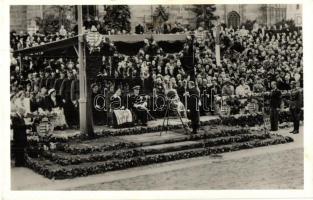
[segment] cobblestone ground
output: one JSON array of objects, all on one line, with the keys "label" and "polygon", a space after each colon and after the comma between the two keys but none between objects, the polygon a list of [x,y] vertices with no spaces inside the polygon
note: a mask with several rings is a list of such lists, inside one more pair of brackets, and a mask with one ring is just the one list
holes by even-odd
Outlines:
[{"label": "cobblestone ground", "polygon": [[95,184],[74,188],[76,190],[166,190],[178,190],[185,189],[194,190],[223,189],[303,189],[303,149],[297,148],[273,153],[269,153],[231,160],[222,160],[216,159],[215,162],[187,168],[165,172],[119,180],[100,184]]},{"label": "cobblestone ground", "polygon": [[291,128],[280,129],[277,134],[293,137],[294,142],[286,144],[276,145],[225,153],[218,157],[207,156],[143,166],[82,177],[78,177],[73,179],[57,180],[48,179],[38,174],[27,168],[20,168],[12,167],[11,172],[11,190],[18,190],[103,190],[196,190],[223,189],[303,189],[303,129],[301,126],[300,134],[294,135],[289,133]]}]

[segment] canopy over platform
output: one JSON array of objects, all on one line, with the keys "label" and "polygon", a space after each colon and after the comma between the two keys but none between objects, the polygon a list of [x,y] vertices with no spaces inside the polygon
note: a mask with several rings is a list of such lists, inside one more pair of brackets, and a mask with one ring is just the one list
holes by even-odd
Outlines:
[{"label": "canopy over platform", "polygon": [[78,36],[74,36],[74,37],[48,43],[41,45],[36,46],[22,49],[21,50],[17,50],[13,53],[17,54],[21,54],[24,55],[31,54],[47,52],[62,49],[66,49],[70,47],[77,46],[78,44]]},{"label": "canopy over platform", "polygon": [[[179,44],[180,48],[187,38],[187,34],[143,34],[139,35],[102,35],[106,38],[113,42],[116,46],[118,51],[122,53],[127,53],[128,46],[136,45],[139,49],[141,47],[145,44],[143,43],[144,39],[152,39],[160,44],[162,48],[166,51],[167,48],[163,48],[168,45],[171,46],[175,46]],[[66,56],[71,55],[74,51],[75,47],[77,47],[78,43],[78,36],[74,36],[74,37],[48,43],[41,45],[36,46],[14,51],[14,54],[28,55],[40,53],[44,53],[46,55],[61,55],[59,54]],[[61,48],[65,51],[60,51]],[[168,48],[171,49],[173,48]]]}]

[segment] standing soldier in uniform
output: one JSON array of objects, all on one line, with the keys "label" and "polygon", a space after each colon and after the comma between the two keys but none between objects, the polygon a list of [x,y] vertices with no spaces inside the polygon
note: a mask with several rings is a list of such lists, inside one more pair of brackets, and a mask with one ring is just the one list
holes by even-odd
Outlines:
[{"label": "standing soldier in uniform", "polygon": [[292,81],[291,84],[291,92],[290,105],[289,103],[291,115],[293,123],[293,131],[292,131],[289,133],[298,134],[299,132],[300,114],[301,110],[302,98],[300,91],[297,87],[297,85],[295,81]]},{"label": "standing soldier in uniform", "polygon": [[187,109],[190,111],[189,116],[190,120],[191,118],[191,123],[193,131],[191,132],[194,134],[196,134],[200,124],[200,120],[199,103],[200,97],[199,90],[193,81],[189,81],[189,91],[188,89],[189,96],[187,104]]},{"label": "standing soldier in uniform", "polygon": [[270,96],[270,104],[271,108],[270,115],[271,127],[271,131],[277,131],[278,129],[279,114],[279,110],[281,105],[281,91],[277,89],[277,85],[276,81],[272,81],[271,83],[272,89]]}]

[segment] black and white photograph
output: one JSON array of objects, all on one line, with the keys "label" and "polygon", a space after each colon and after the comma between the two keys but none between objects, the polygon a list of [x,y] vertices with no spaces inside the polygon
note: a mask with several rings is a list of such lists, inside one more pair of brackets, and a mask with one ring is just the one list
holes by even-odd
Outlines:
[{"label": "black and white photograph", "polygon": [[10,57],[7,68],[9,72],[9,96],[2,100],[9,102],[9,138],[9,152],[5,152],[9,158],[9,168],[10,190],[15,191],[161,191],[234,190],[288,190],[299,191],[305,189],[305,168],[304,135],[313,134],[304,130],[304,108],[304,91],[312,94],[310,87],[304,86],[303,46],[308,44],[303,42],[303,15],[304,3],[256,4],[214,4],[210,2],[182,4],[172,2],[168,4],[148,4],[136,5],[125,3],[79,5],[78,1],[70,5],[49,5],[37,4],[9,5],[9,28],[5,34],[9,35]]}]

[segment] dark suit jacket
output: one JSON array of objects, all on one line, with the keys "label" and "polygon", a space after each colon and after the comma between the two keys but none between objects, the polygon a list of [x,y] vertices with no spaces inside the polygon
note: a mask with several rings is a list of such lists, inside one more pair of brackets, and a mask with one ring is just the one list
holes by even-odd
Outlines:
[{"label": "dark suit jacket", "polygon": [[62,98],[66,100],[68,102],[72,101],[71,100],[71,86],[73,79],[69,79],[67,78],[63,80],[60,90],[60,94]]},{"label": "dark suit jacket", "polygon": [[56,77],[49,77],[47,80],[46,85],[48,90],[49,89],[54,88],[54,84],[56,79],[54,78]]},{"label": "dark suit jacket", "polygon": [[270,100],[270,104],[271,108],[279,108],[281,104],[281,91],[277,89],[273,91],[271,91]]},{"label": "dark suit jacket", "polygon": [[189,89],[189,95],[188,100],[187,107],[190,111],[190,117],[192,120],[199,121],[200,116],[199,113],[199,102],[200,96],[198,91],[195,86],[194,88]]},{"label": "dark suit jacket", "polygon": [[55,80],[54,85],[54,89],[56,90],[56,94],[59,95],[60,95],[60,90],[62,83],[64,79],[61,79],[59,78]]}]

